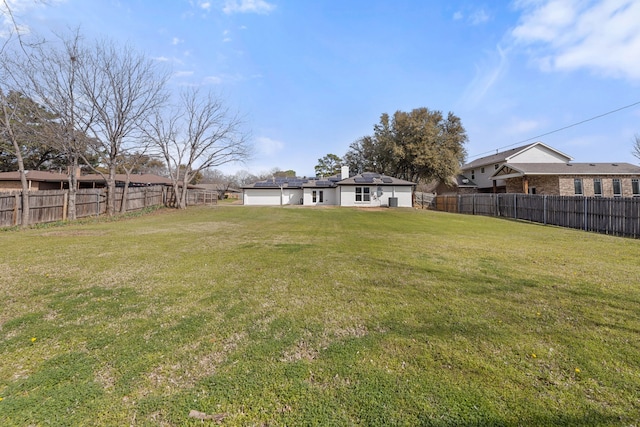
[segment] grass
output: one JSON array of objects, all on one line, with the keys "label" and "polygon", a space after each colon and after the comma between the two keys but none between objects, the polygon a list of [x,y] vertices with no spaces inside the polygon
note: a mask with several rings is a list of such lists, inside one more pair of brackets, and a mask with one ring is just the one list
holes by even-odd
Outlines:
[{"label": "grass", "polygon": [[640,422],[640,296],[640,241],[489,218],[400,209],[374,210],[216,206],[177,211],[163,210],[144,216],[113,222],[92,221],[80,224],[0,233],[3,250],[0,260],[0,425],[166,425],[202,425],[203,420],[188,417],[191,410],[214,416],[221,425],[498,425],[606,425],[637,426]]}]

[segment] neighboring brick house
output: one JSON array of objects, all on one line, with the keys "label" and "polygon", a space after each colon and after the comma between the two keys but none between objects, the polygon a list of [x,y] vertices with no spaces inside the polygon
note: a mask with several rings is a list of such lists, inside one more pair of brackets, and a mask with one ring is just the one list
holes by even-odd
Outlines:
[{"label": "neighboring brick house", "polygon": [[640,197],[640,167],[627,163],[567,163],[565,164],[504,164],[494,175],[494,179],[501,179],[506,181],[506,193],[512,193],[545,194],[550,195],[579,195],[593,197]]},{"label": "neighboring brick house", "polygon": [[512,163],[559,164],[565,164],[573,158],[555,149],[540,142],[536,142],[528,145],[518,147],[491,155],[480,158],[466,164],[461,167],[461,175],[476,184],[477,193],[498,193],[507,192],[507,182],[503,179],[493,179],[494,175],[503,165]]},{"label": "neighboring brick house", "polygon": [[[627,163],[571,163],[571,157],[540,142],[531,144],[481,158],[462,166],[462,175],[477,185],[477,192],[484,193],[520,193],[570,196],[577,195],[603,197],[640,197],[640,167]],[[459,193],[468,192],[468,188],[461,189]]]}]

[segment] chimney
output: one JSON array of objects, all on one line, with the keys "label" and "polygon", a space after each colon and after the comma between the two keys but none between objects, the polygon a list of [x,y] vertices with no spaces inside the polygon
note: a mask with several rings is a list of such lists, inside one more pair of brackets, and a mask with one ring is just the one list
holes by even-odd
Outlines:
[{"label": "chimney", "polygon": [[345,165],[341,167],[341,179],[343,180],[349,178],[349,167]]}]

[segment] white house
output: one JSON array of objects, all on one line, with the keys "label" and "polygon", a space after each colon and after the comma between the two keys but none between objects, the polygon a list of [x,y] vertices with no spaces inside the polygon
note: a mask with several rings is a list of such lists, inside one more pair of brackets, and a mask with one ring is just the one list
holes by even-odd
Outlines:
[{"label": "white house", "polygon": [[243,188],[243,204],[248,205],[284,205],[329,206],[374,207],[412,207],[415,183],[375,173],[364,173],[350,177],[348,167],[344,166],[340,175],[323,178],[275,178],[270,180],[260,181]]}]

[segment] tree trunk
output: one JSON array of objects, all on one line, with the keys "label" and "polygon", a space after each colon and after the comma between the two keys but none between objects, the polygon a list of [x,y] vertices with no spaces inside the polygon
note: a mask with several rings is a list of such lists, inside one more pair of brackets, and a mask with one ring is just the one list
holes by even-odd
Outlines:
[{"label": "tree trunk", "polygon": [[114,216],[116,207],[115,204],[116,174],[115,166],[115,162],[110,165],[109,170],[109,176],[107,182],[107,216]]},{"label": "tree trunk", "polygon": [[8,137],[11,141],[14,149],[18,165],[18,171],[20,176],[22,191],[22,204],[21,227],[27,227],[30,222],[30,215],[29,192],[28,182],[26,176],[27,172],[24,168],[24,163],[20,147],[15,134],[11,123],[12,117],[5,102],[2,102],[3,121],[2,123]]},{"label": "tree trunk", "polygon": [[69,186],[68,191],[69,191],[68,210],[68,220],[75,220],[77,217],[76,199],[78,186],[77,181],[77,176],[79,168],[78,163],[78,159],[74,155],[69,168],[69,175],[68,182]]}]

